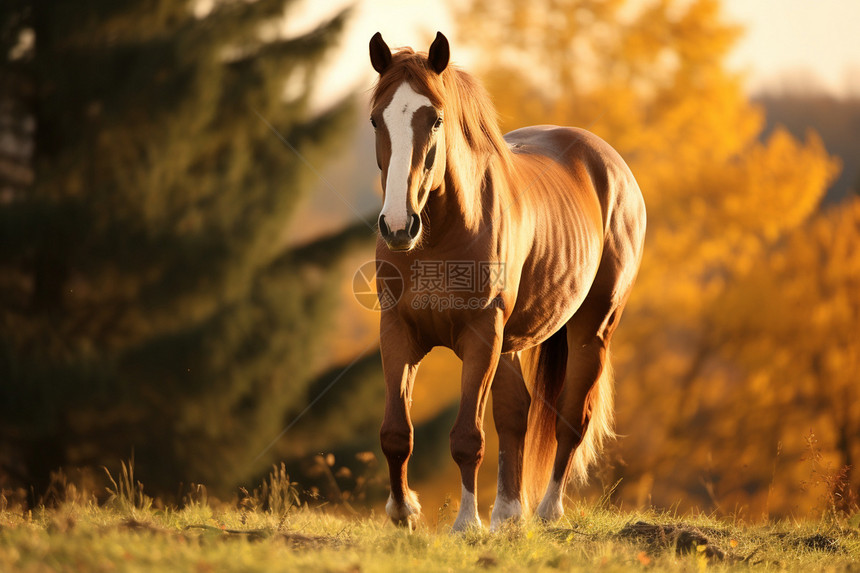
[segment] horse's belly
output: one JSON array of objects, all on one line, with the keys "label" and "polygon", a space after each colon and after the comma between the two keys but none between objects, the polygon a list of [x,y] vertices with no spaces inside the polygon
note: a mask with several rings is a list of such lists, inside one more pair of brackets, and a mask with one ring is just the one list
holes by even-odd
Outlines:
[{"label": "horse's belly", "polygon": [[527,349],[544,341],[561,328],[569,321],[581,305],[588,293],[591,284],[575,284],[572,280],[571,283],[542,288],[538,291],[529,290],[527,282],[521,283],[516,305],[505,326],[502,352],[515,352]]},{"label": "horse's belly", "polygon": [[571,195],[570,201],[551,212],[544,212],[536,227],[531,249],[524,261],[517,281],[516,304],[506,323],[503,350],[508,351],[520,351],[543,342],[565,325],[574,315],[588,295],[600,264],[603,251],[603,231],[599,205],[595,199]]}]

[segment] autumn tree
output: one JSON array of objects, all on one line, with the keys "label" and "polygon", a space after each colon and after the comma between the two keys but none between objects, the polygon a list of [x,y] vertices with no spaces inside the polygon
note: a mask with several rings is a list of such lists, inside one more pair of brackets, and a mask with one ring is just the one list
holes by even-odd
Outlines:
[{"label": "autumn tree", "polygon": [[[860,203],[857,197],[830,208],[793,232],[718,302],[723,318],[713,321],[715,328],[710,337],[720,346],[721,355],[744,368],[744,392],[731,397],[735,415],[731,431],[752,435],[764,433],[781,441],[785,476],[777,476],[773,485],[780,489],[784,512],[795,509],[788,500],[802,498],[810,488],[831,499],[837,510],[849,510],[860,494],[860,477],[856,468],[860,455],[860,352],[857,341],[857,326],[860,322]],[[762,455],[760,441],[752,440],[738,444],[745,450],[756,449],[751,455]],[[778,416],[762,415],[762,412],[779,412]]]},{"label": "autumn tree", "polygon": [[[717,305],[743,275],[760,266],[771,248],[815,213],[822,195],[839,168],[812,131],[801,142],[780,128],[762,141],[763,116],[744,94],[742,76],[728,70],[724,61],[742,30],[726,21],[716,0],[698,0],[687,3],[659,0],[640,8],[622,0],[540,0],[533,2],[475,0],[459,12],[461,40],[476,48],[479,72],[494,98],[505,128],[548,123],[584,127],[606,139],[628,162],[645,195],[649,221],[645,255],[639,278],[613,349],[618,376],[619,433],[624,434],[614,478],[624,477],[617,494],[630,502],[669,506],[682,498],[684,506],[715,504],[709,480],[743,470],[734,454],[737,440],[717,441],[707,429],[717,416],[735,419],[725,394],[743,393],[744,376],[730,378],[719,364],[718,345],[711,333],[726,316]],[[761,495],[768,485],[757,480],[751,486]],[[713,384],[714,369],[721,371],[720,384]]]}]

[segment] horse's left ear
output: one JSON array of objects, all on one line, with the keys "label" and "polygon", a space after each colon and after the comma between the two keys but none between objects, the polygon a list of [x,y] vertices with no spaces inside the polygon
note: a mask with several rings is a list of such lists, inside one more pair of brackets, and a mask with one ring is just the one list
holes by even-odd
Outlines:
[{"label": "horse's left ear", "polygon": [[437,32],[437,34],[429,49],[428,56],[428,60],[431,68],[438,74],[442,73],[449,63],[450,53],[449,44],[447,39],[441,32]]}]

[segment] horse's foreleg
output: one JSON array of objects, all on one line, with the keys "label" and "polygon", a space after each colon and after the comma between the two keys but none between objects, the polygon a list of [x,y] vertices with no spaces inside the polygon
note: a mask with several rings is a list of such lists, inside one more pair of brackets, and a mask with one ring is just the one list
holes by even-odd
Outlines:
[{"label": "horse's foreleg", "polygon": [[413,428],[410,413],[414,381],[422,355],[409,345],[410,338],[399,321],[389,320],[383,315],[381,334],[381,349],[386,392],[384,417],[380,434],[382,450],[386,457],[389,468],[391,492],[386,507],[386,512],[394,523],[412,528],[417,524],[421,510],[416,494],[407,485],[407,465],[413,449]]},{"label": "horse's foreleg", "polygon": [[494,422],[499,438],[498,490],[491,517],[491,529],[495,530],[508,520],[516,520],[521,518],[523,513],[523,460],[525,436],[527,427],[530,397],[523,378],[519,358],[514,354],[507,354],[502,356],[492,385]]},{"label": "horse's foreleg", "polygon": [[484,324],[469,324],[458,342],[458,349],[463,362],[460,409],[450,436],[452,456],[460,468],[462,485],[460,510],[453,526],[454,531],[462,531],[470,527],[481,527],[481,522],[478,514],[476,492],[478,470],[483,459],[485,443],[483,419],[491,385],[500,357],[503,324],[501,310]]}]

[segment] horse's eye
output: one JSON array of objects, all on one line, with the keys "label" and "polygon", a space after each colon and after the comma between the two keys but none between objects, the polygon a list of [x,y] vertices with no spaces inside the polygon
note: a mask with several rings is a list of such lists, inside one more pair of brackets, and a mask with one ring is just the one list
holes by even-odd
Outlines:
[{"label": "horse's eye", "polygon": [[377,129],[377,124],[374,118],[372,116],[370,119],[371,124],[375,130],[376,127]]},{"label": "horse's eye", "polygon": [[434,124],[433,128],[434,130],[438,130],[442,125],[443,124],[443,120],[442,116],[438,116]]}]

